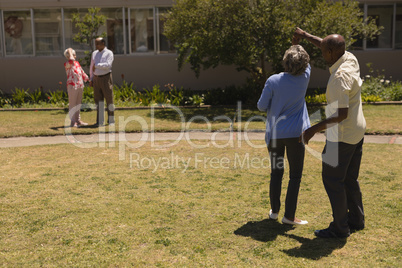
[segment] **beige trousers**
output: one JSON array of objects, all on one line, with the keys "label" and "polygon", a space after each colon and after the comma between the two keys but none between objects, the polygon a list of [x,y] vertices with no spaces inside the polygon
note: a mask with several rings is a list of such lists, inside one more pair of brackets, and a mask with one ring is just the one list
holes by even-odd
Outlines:
[{"label": "beige trousers", "polygon": [[69,116],[71,120],[71,126],[72,126],[80,121],[80,111],[83,93],[83,88],[79,88],[75,89],[72,85],[68,85],[67,87],[69,102]]}]

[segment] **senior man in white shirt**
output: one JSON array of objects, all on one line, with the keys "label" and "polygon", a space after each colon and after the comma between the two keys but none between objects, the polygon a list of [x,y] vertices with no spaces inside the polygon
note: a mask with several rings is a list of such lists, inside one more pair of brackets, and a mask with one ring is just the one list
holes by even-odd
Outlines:
[{"label": "senior man in white shirt", "polygon": [[314,231],[316,236],[324,238],[338,237],[342,238],[350,236],[350,232],[363,229],[365,224],[362,196],[358,179],[362,155],[362,149],[366,124],[362,109],[361,94],[362,81],[360,77],[359,63],[353,54],[345,50],[345,40],[341,35],[333,34],[322,39],[297,28],[294,34],[295,39],[306,39],[321,49],[323,57],[330,67],[329,70],[331,75],[328,82],[326,94],[327,101],[326,114],[327,118],[306,130],[300,138],[306,144],[316,133],[326,129],[326,144],[322,156],[322,179],[331,204],[333,215],[333,220],[328,228]]},{"label": "senior man in white shirt", "polygon": [[90,86],[93,86],[94,90],[94,97],[95,103],[97,107],[97,118],[96,125],[101,127],[104,123],[104,99],[106,99],[107,108],[108,116],[108,121],[109,125],[113,125],[115,123],[114,116],[113,86],[112,71],[112,66],[114,58],[113,52],[107,49],[105,45],[105,40],[100,37],[95,40],[95,45],[97,50],[92,53],[90,69]]}]

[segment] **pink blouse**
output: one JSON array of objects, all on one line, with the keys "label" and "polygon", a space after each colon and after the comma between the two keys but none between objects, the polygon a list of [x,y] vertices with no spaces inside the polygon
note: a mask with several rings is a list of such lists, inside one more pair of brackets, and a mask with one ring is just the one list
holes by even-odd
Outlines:
[{"label": "pink blouse", "polygon": [[69,61],[64,63],[65,68],[67,77],[67,85],[71,85],[75,88],[73,89],[83,88],[84,86],[84,81],[88,81],[89,79],[87,75],[83,70],[79,62],[71,59]]}]

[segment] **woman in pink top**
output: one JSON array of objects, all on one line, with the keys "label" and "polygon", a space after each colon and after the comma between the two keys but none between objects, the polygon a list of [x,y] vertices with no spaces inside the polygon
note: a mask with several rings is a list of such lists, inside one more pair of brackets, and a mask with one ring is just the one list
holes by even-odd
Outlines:
[{"label": "woman in pink top", "polygon": [[67,48],[64,54],[68,61],[64,63],[65,68],[67,77],[67,88],[69,100],[69,114],[71,121],[71,127],[78,127],[88,125],[88,124],[80,120],[80,111],[84,86],[84,82],[89,81],[87,74],[83,70],[79,62],[75,60],[76,58],[76,52],[71,48]]}]

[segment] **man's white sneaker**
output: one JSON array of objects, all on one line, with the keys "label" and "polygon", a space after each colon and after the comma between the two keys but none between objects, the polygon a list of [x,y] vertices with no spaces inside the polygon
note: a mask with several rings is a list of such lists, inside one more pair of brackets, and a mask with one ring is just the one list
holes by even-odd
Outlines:
[{"label": "man's white sneaker", "polygon": [[269,217],[270,219],[277,220],[278,218],[278,213],[272,213],[272,208],[269,213]]},{"label": "man's white sneaker", "polygon": [[292,221],[288,219],[285,217],[283,217],[282,222],[282,223],[286,224],[295,225],[303,225],[308,224],[308,221],[302,220],[295,218],[294,221]]}]

